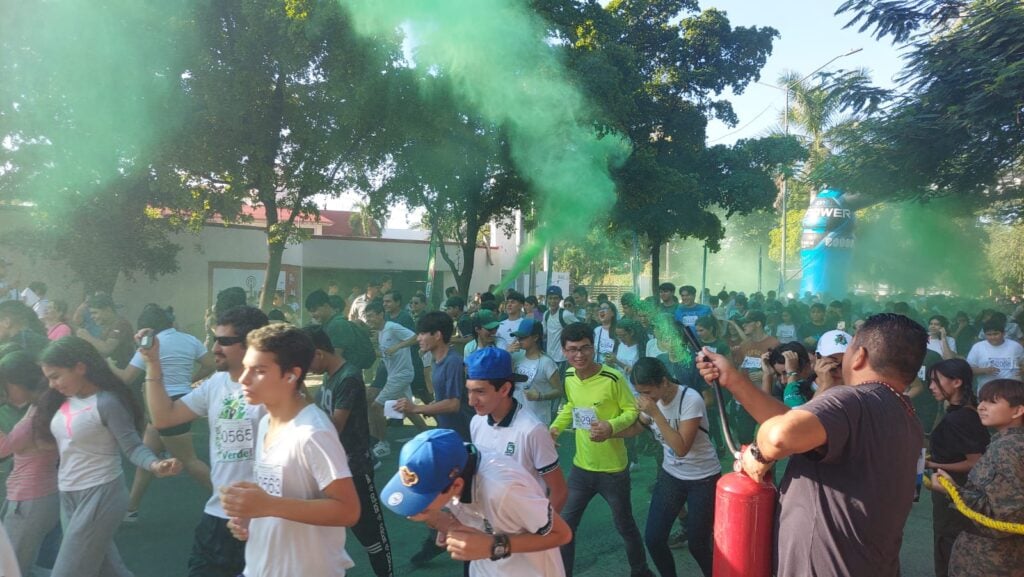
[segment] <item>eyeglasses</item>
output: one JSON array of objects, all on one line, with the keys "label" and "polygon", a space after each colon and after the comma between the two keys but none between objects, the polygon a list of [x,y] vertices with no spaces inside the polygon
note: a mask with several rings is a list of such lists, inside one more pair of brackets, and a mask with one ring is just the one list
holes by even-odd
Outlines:
[{"label": "eyeglasses", "polygon": [[568,356],[587,355],[591,354],[594,350],[594,346],[585,346],[578,348],[568,348],[564,349],[564,353]]},{"label": "eyeglasses", "polygon": [[241,343],[245,341],[245,337],[235,336],[218,336],[213,339],[217,344],[223,347],[231,346],[237,344]]}]

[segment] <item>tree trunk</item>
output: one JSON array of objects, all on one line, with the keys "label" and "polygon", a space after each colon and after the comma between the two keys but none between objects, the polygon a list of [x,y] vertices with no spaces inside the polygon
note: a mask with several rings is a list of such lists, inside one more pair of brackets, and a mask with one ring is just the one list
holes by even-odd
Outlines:
[{"label": "tree trunk", "polygon": [[282,258],[285,247],[284,243],[268,243],[268,260],[265,272],[265,276],[259,302],[259,308],[266,312],[271,309],[274,295],[277,289],[277,281],[280,275],[282,264]]},{"label": "tree trunk", "polygon": [[660,241],[653,241],[652,239],[650,252],[651,256],[652,280],[651,292],[656,298],[658,295],[658,287],[660,284],[660,251],[662,244]]}]

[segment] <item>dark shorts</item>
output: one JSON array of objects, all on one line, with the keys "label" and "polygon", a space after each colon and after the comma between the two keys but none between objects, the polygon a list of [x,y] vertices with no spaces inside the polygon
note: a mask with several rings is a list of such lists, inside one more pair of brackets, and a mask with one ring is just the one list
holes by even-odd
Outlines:
[{"label": "dark shorts", "polygon": [[236,539],[227,527],[227,520],[204,513],[195,531],[195,536],[191,554],[188,564],[188,577],[238,577],[245,568],[245,542]]},{"label": "dark shorts", "polygon": [[[191,421],[168,428],[158,429],[157,430],[161,437],[171,437],[185,434],[191,432]],[[179,399],[186,395],[183,394],[171,396],[172,401]]]}]

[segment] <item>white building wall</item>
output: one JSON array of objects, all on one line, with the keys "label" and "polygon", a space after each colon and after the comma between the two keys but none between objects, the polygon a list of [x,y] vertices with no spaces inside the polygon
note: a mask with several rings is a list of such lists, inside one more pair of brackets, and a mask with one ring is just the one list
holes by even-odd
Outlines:
[{"label": "white building wall", "polygon": [[[202,335],[205,311],[213,302],[212,272],[214,268],[232,268],[251,269],[262,278],[267,257],[266,238],[262,229],[237,226],[205,226],[199,234],[183,233],[173,235],[172,240],[181,246],[179,272],[152,280],[144,275],[118,279],[113,296],[121,314],[134,324],[144,305],[151,302],[174,307],[179,328],[198,336]],[[428,243],[418,240],[361,238],[313,238],[299,245],[289,246],[283,255],[282,267],[296,273],[301,280],[303,268],[373,271],[415,271],[426,275]],[[83,290],[66,267],[57,262],[42,260],[33,261],[23,255],[11,253],[8,249],[0,255],[12,262],[7,279],[23,287],[32,281],[44,281],[49,287],[48,298],[67,301],[72,312],[83,300]],[[478,248],[475,255],[475,270],[470,292],[486,291],[490,283],[499,283],[502,267],[507,268],[511,258],[507,249],[491,249],[492,264],[488,264],[485,248]],[[25,213],[19,210],[0,210],[0,227],[15,228]],[[454,278],[444,260],[438,254],[435,271],[443,278],[442,287],[454,286]],[[459,253],[458,247],[449,244],[449,252],[454,255]],[[303,296],[315,287],[299,287]]]}]

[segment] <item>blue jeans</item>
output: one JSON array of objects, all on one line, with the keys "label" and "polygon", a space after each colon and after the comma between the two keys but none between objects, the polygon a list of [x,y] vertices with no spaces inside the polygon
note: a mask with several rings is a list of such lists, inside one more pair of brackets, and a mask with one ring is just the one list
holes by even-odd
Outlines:
[{"label": "blue jeans", "polygon": [[645,541],[653,562],[662,577],[677,577],[675,561],[668,543],[671,528],[685,504],[687,510],[686,523],[689,551],[700,567],[705,577],[710,577],[712,573],[714,512],[716,487],[720,473],[700,480],[688,481],[680,480],[659,469],[645,529]]},{"label": "blue jeans", "polygon": [[562,511],[562,517],[574,533],[572,541],[560,548],[567,577],[572,577],[575,554],[575,534],[585,509],[595,495],[600,495],[609,505],[615,527],[625,543],[631,577],[638,577],[651,575],[646,563],[646,556],[641,535],[633,517],[630,496],[630,477],[628,469],[615,473],[595,472],[584,470],[574,465],[568,478],[568,499]]}]

